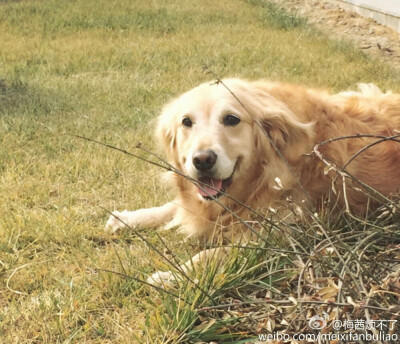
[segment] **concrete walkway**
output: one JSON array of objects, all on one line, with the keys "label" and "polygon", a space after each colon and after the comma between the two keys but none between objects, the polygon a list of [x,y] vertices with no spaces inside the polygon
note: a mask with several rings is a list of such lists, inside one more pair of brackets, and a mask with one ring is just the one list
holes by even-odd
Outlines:
[{"label": "concrete walkway", "polygon": [[400,33],[400,0],[340,0],[342,8],[354,11],[361,15],[365,17],[371,18],[383,25],[390,27]]}]

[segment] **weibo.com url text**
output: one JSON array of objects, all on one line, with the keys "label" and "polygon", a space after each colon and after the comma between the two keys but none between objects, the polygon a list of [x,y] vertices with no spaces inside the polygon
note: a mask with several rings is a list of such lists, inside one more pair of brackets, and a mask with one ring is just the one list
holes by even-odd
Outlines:
[{"label": "weibo.com url text", "polygon": [[288,341],[292,340],[297,341],[311,341],[315,342],[324,341],[341,341],[345,342],[349,341],[387,341],[395,343],[398,343],[399,337],[397,334],[387,334],[383,332],[378,332],[377,334],[367,333],[348,333],[325,333],[327,334],[319,333],[312,333],[292,334],[294,335],[277,333],[267,334],[259,334],[259,341]]}]

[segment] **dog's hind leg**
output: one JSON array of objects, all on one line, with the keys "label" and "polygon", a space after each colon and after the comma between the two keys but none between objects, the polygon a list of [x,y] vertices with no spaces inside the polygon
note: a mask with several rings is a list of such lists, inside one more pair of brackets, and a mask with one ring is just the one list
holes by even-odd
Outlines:
[{"label": "dog's hind leg", "polygon": [[173,202],[169,202],[162,206],[144,209],[140,209],[135,211],[114,211],[110,216],[106,224],[105,229],[107,232],[114,233],[121,229],[129,226],[136,229],[141,228],[153,228],[162,226],[172,221],[175,215],[177,207]]}]

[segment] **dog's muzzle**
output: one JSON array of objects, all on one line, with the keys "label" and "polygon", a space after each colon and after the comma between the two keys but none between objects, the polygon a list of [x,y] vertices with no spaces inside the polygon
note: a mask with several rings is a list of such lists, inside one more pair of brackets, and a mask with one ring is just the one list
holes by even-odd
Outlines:
[{"label": "dog's muzzle", "polygon": [[230,176],[225,179],[221,179],[215,178],[210,175],[206,175],[198,178],[199,185],[198,183],[198,191],[201,196],[206,200],[211,200],[215,199],[219,197],[225,193],[227,188],[231,185],[234,173],[235,172],[239,161],[237,161]]}]

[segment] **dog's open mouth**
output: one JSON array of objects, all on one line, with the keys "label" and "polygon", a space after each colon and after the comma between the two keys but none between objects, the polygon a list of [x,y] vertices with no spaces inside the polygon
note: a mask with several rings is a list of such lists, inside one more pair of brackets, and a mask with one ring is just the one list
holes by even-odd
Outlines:
[{"label": "dog's open mouth", "polygon": [[237,168],[238,160],[229,178],[221,179],[213,178],[209,176],[206,176],[198,178],[199,183],[198,187],[198,191],[201,196],[206,200],[211,200],[215,199],[219,197],[225,193],[227,188],[231,185],[234,174]]},{"label": "dog's open mouth", "polygon": [[232,180],[232,175],[228,178],[223,180],[221,179],[217,179],[209,177],[202,177],[198,179],[202,184],[199,185],[198,190],[199,194],[205,199],[207,200],[211,200],[219,197],[225,192],[227,187],[231,184]]}]

